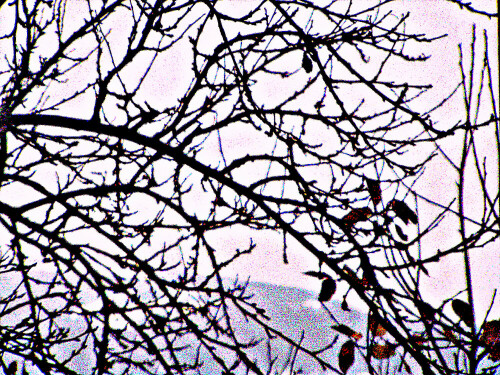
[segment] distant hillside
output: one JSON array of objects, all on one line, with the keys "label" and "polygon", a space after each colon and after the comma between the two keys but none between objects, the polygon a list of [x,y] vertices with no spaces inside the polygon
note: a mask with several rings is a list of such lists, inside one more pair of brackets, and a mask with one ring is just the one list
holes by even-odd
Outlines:
[{"label": "distant hillside", "polygon": [[[317,300],[317,295],[307,290],[259,282],[250,282],[246,293],[253,295],[252,300],[265,309],[269,325],[294,341],[299,341],[303,333],[303,345],[313,352],[337,340],[331,348],[321,353],[320,358],[337,368],[337,359],[341,345],[347,340],[346,336],[338,333],[331,328],[334,322],[324,308]],[[272,340],[270,351],[264,331],[253,322],[244,320],[236,314],[231,314],[236,317],[233,321],[233,328],[243,342],[260,341],[255,347],[247,351],[248,356],[256,361],[263,370],[270,375],[291,375],[290,365],[287,361],[290,353],[290,345],[280,340]],[[343,311],[340,307],[340,302],[334,300],[325,304],[339,324],[344,324],[366,336],[366,316],[358,311]],[[295,357],[292,374],[313,375],[329,375],[337,373],[324,370],[306,354],[299,352]],[[69,366],[76,374],[91,375],[94,362],[90,346],[72,360]],[[214,360],[205,352],[201,351],[199,355],[204,364],[199,370],[199,375],[220,375],[222,370]],[[400,356],[396,355],[389,362],[374,360],[373,364],[378,370],[381,365],[383,374],[405,373],[399,372]],[[193,339],[182,342],[187,346],[180,359],[190,362],[195,358],[197,346]],[[367,366],[356,352],[356,361],[346,375],[367,375]],[[63,315],[58,322],[61,327],[70,327],[77,330],[81,327],[77,316]],[[65,346],[54,347],[54,352],[62,355],[78,347],[76,343],[69,343]],[[43,374],[26,362],[25,369],[29,375],[41,375]],[[5,364],[21,358],[6,353],[1,353]],[[447,361],[453,361],[452,351],[443,353]],[[273,359],[276,363],[270,373],[268,365]],[[1,325],[13,324],[1,319]],[[134,370],[133,375],[142,375],[141,371]],[[412,369],[414,375],[420,374],[416,369]],[[2,282],[0,282],[0,298],[2,287]],[[228,359],[233,355],[228,351]],[[239,375],[244,373],[241,371],[234,374]],[[361,338],[360,344],[364,344]]]},{"label": "distant hillside", "polygon": [[[270,318],[269,325],[294,340],[299,340],[303,331],[304,335],[303,343],[308,349],[316,350],[330,343],[338,335],[338,341],[332,348],[322,354],[321,358],[336,366],[339,347],[346,339],[344,335],[339,335],[331,329],[332,322],[317,300],[317,296],[307,290],[264,283],[251,282],[246,292],[254,295],[253,299],[258,305],[263,307]],[[265,339],[249,352],[249,357],[257,359],[259,365],[269,364],[269,355],[273,358],[277,358],[273,373],[289,373],[289,366],[286,362],[290,349],[290,345],[273,340],[271,352],[269,352]],[[356,311],[347,312],[341,311],[339,301],[331,301],[326,305],[338,319],[340,323],[346,324],[357,331],[364,332],[366,328],[366,318]],[[234,323],[235,331],[239,333],[241,338],[259,340],[265,337],[264,332],[254,323],[236,319]],[[324,374],[320,367],[306,355],[300,353],[295,357],[294,371],[301,369],[303,374]],[[79,374],[91,374],[92,363],[90,347],[71,362],[71,368]],[[221,374],[221,370],[215,362],[208,357],[207,353],[202,352],[201,357],[205,363],[199,372],[203,375]],[[66,316],[60,322],[61,326],[75,326],[79,320],[72,320]],[[186,359],[195,355],[195,345],[183,352]],[[350,370],[351,375],[366,369],[356,363]],[[62,353],[72,350],[72,345],[68,343],[68,347],[59,347],[55,350]],[[26,369],[31,374],[42,374],[27,364]],[[10,355],[4,355],[5,362],[9,363],[14,357]]]},{"label": "distant hillside", "polygon": [[[339,348],[347,338],[331,329],[333,323],[328,315],[312,292],[302,289],[258,282],[250,282],[246,292],[253,295],[253,301],[266,310],[266,315],[270,317],[269,325],[293,340],[298,341],[304,332],[303,345],[310,350],[317,350],[323,348],[329,344],[338,336],[338,341],[328,350],[321,354],[321,358],[336,367]],[[273,340],[270,353],[268,349],[267,341],[263,340],[253,349],[248,351],[250,358],[256,359],[258,364],[266,371],[271,359],[277,359],[271,374],[290,374],[290,364],[286,362],[290,352],[290,345],[278,340]],[[356,311],[347,312],[341,311],[339,301],[330,301],[326,305],[338,320],[339,323],[345,324],[362,333],[366,330],[366,318]],[[266,338],[264,331],[253,322],[235,319],[233,322],[235,331],[240,333],[241,338],[248,341]],[[295,357],[293,369],[295,373],[306,374],[328,374],[318,364],[306,354],[299,352]],[[204,364],[200,371],[201,375],[209,375],[220,374],[222,369],[205,353],[201,353]],[[359,360],[349,370],[350,375],[366,371],[366,367]],[[196,354],[193,349],[191,355]],[[184,354],[188,356],[188,351]]]},{"label": "distant hillside", "polygon": [[[259,305],[264,307],[271,319],[270,325],[292,339],[298,340],[304,331],[303,345],[309,349],[316,350],[330,344],[338,334],[338,341],[332,348],[322,354],[320,357],[336,367],[338,352],[341,345],[347,339],[330,328],[334,323],[318,301],[316,295],[307,290],[264,283],[250,283],[248,290],[255,295],[254,299]],[[364,332],[366,328],[366,317],[356,311],[345,312],[340,309],[340,301],[331,301],[326,304],[340,324],[345,324],[359,332]],[[324,374],[320,367],[305,354],[300,354],[296,357],[294,370],[302,369],[304,374]],[[273,356],[278,356],[280,365],[276,368],[285,370],[285,363],[290,347],[282,342],[274,348]],[[256,356],[263,363],[267,363],[266,349],[263,342]],[[355,363],[351,369],[349,374],[355,374],[361,371],[366,371],[366,366],[360,366]],[[254,326],[252,334],[257,335],[261,332]]]}]

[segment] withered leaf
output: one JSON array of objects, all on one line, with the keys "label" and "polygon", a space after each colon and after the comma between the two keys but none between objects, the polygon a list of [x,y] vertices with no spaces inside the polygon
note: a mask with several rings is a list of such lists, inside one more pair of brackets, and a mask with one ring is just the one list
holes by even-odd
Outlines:
[{"label": "withered leaf", "polygon": [[350,230],[352,229],[353,225],[360,221],[363,221],[370,217],[373,213],[371,209],[367,207],[363,207],[365,208],[356,208],[351,210],[342,220],[347,229]]},{"label": "withered leaf", "polygon": [[436,310],[429,304],[423,301],[417,299],[416,304],[416,305],[420,313],[423,320],[428,322],[432,322],[436,313]]},{"label": "withered leaf", "polygon": [[379,359],[387,359],[391,357],[395,354],[395,350],[397,346],[397,344],[387,343],[385,345],[381,345],[376,343],[374,343],[371,349],[371,353],[374,358]]},{"label": "withered leaf", "polygon": [[[324,105],[322,101],[321,100],[317,102],[316,102],[314,106],[315,109],[319,111],[323,106],[324,108]],[[333,178],[333,182],[335,182],[335,178]]]},{"label": "withered leaf", "polygon": [[377,206],[381,201],[381,190],[380,185],[378,181],[365,178],[368,190],[371,198],[375,206]]},{"label": "withered leaf", "polygon": [[378,319],[376,318],[370,313],[368,317],[368,326],[371,333],[375,336],[384,336],[387,332],[385,328],[380,324]]},{"label": "withered leaf", "polygon": [[413,224],[418,224],[418,217],[415,212],[414,212],[402,201],[400,201],[396,199],[392,200],[388,207],[394,211],[397,217],[401,218],[405,223],[406,224],[408,224],[410,220]]},{"label": "withered leaf", "polygon": [[495,361],[500,361],[500,344],[496,344],[496,345],[491,346],[488,350],[489,355],[488,358],[489,359],[492,361],[497,362]]},{"label": "withered leaf", "polygon": [[446,338],[448,340],[456,345],[460,344],[459,343],[459,341],[451,329],[445,329],[443,333],[443,334]]},{"label": "withered leaf", "polygon": [[482,343],[488,346],[494,345],[496,344],[500,344],[500,320],[495,320],[484,323],[482,330],[483,332],[479,340]]},{"label": "withered leaf", "polygon": [[355,339],[356,341],[362,338],[362,334],[356,331],[345,325],[341,324],[339,325],[333,325],[332,328],[338,332]]},{"label": "withered leaf", "polygon": [[323,280],[321,288],[318,299],[320,302],[324,302],[329,301],[332,297],[336,290],[336,283],[333,279],[329,278],[327,278]]},{"label": "withered leaf", "polygon": [[338,360],[340,370],[344,373],[346,373],[350,367],[351,367],[354,362],[355,356],[355,346],[354,342],[349,340],[343,344],[339,353]]},{"label": "withered leaf", "polygon": [[482,344],[486,346],[488,354],[489,354],[488,358],[493,361],[500,361],[500,320],[495,320],[487,322],[483,325],[483,332],[479,340]]},{"label": "withered leaf", "polygon": [[313,67],[312,61],[310,59],[305,52],[303,55],[302,64],[302,66],[307,73],[309,73],[312,71]]},{"label": "withered leaf", "polygon": [[351,311],[348,305],[346,300],[344,299],[341,304],[341,309],[344,311]]},{"label": "withered leaf", "polygon": [[473,313],[471,305],[459,299],[454,299],[452,302],[452,306],[453,310],[456,314],[467,326],[472,327],[473,325]]},{"label": "withered leaf", "polygon": [[417,333],[410,336],[410,341],[415,344],[419,346],[420,346],[424,345],[427,340],[425,333]]}]

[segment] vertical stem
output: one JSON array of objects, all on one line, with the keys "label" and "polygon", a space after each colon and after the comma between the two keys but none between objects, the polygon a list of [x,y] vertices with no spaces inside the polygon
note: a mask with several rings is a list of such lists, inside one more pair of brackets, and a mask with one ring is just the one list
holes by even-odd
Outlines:
[{"label": "vertical stem", "polygon": [[[470,130],[466,130],[464,136],[462,156],[459,172],[459,178],[458,189],[459,199],[458,203],[461,241],[465,244],[466,236],[465,224],[464,201],[465,173],[465,169],[467,160],[467,156],[469,152],[470,142],[469,134]],[[474,307],[473,296],[471,270],[468,246],[464,248],[464,259],[466,283],[468,301],[472,309],[473,319],[473,323],[471,329],[471,333],[473,337],[476,335]],[[475,374],[476,360],[476,351],[477,347],[473,342],[469,356],[470,374]]]},{"label": "vertical stem", "polygon": [[[469,73],[469,84],[467,88],[462,52],[460,47],[460,68],[462,75],[462,79],[464,94],[464,101],[466,112],[466,123],[468,127],[465,131],[463,144],[462,155],[459,170],[458,197],[459,198],[458,205],[461,241],[464,245],[466,238],[465,220],[464,203],[465,177],[465,172],[468,154],[473,142],[471,123],[472,92],[474,84],[475,46],[475,28],[474,26],[472,31],[471,54],[471,65]],[[465,269],[466,285],[468,300],[472,311],[473,323],[471,327],[471,333],[474,338],[476,335],[475,318],[471,271],[469,249],[466,245],[463,252]],[[477,362],[476,358],[477,346],[473,341],[471,344],[471,350],[467,354],[469,358],[469,374],[474,375],[476,371]]]}]

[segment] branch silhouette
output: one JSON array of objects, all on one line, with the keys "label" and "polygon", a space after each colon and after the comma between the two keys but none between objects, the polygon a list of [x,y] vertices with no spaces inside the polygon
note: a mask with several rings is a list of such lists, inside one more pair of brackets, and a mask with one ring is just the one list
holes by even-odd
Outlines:
[{"label": "branch silhouette", "polygon": [[[38,1],[0,2],[2,60],[0,64],[0,253],[0,363],[5,373],[116,374],[227,374],[299,372],[299,358],[307,358],[319,368],[337,373],[351,373],[362,367],[374,375],[395,363],[394,372],[493,374],[499,367],[497,319],[488,316],[480,323],[472,293],[471,252],[499,241],[499,197],[490,177],[499,165],[485,164],[475,136],[490,131],[500,148],[497,102],[486,34],[482,61],[472,58],[469,71],[461,55],[458,67],[463,79],[456,86],[464,91],[464,121],[439,123],[432,115],[456,95],[444,96],[436,106],[422,111],[417,101],[434,86],[387,73],[395,63],[407,72],[430,57],[407,53],[409,43],[427,43],[440,39],[406,31],[411,14],[395,15],[388,4],[316,4],[311,2],[253,1],[234,4],[230,1]],[[241,257],[255,254],[257,233],[280,233],[284,264],[290,241],[319,266],[303,273],[322,285],[317,298],[333,329],[327,343],[312,348],[304,331],[299,338],[280,329],[251,293],[251,281],[226,278]],[[432,276],[432,266],[456,254],[462,254],[466,272],[460,297],[447,291],[439,307],[424,294],[420,279]],[[435,158],[443,158],[457,175],[457,193],[450,202],[427,197],[417,189]],[[457,220],[460,235],[451,246],[423,251],[427,240],[450,215]],[[366,333],[348,325],[342,318],[355,298],[367,306]],[[465,210],[472,164],[481,190],[481,215]],[[229,229],[247,242],[244,247],[217,242]],[[452,142],[463,136],[460,162],[446,152],[446,142]],[[440,210],[429,222],[420,215],[422,205]],[[282,344],[291,347],[286,359],[274,354]],[[345,293],[338,312],[333,309],[340,293]],[[265,362],[256,353],[264,347],[267,354]],[[462,4],[469,11],[479,13],[471,4]],[[477,42],[474,29],[472,51]]]}]

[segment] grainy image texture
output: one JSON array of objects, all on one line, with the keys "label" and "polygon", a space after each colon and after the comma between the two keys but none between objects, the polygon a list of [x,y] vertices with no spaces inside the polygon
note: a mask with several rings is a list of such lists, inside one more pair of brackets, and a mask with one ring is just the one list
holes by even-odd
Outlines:
[{"label": "grainy image texture", "polygon": [[[498,83],[496,56],[490,56],[491,36],[478,27],[467,31],[470,42],[460,46],[450,80],[457,78],[454,91],[440,93],[439,101],[426,100],[435,83],[412,79],[412,72],[430,59],[420,48],[447,37],[411,31],[412,15],[401,2],[382,1],[232,0],[3,0],[0,9],[0,374],[260,374],[339,373],[494,374],[500,365],[500,316],[475,309],[471,254],[493,244],[498,250],[500,233]],[[310,256],[316,266],[299,275],[319,284],[317,322],[295,312],[294,299],[307,300],[306,292],[254,284],[243,278],[227,278],[226,269],[251,254],[265,233],[280,236],[280,268],[289,262],[291,250]],[[462,289],[457,293],[444,289],[441,304],[429,301],[421,286],[422,280],[432,277],[433,266],[451,257],[462,262],[456,274]],[[437,157],[452,170],[449,200],[430,199],[415,188]],[[443,2],[460,12],[495,21],[498,15],[472,3]],[[459,96],[463,101],[459,119],[434,119],[434,114]],[[446,223],[450,234],[447,243],[430,245],[425,240]],[[237,233],[245,246],[232,246],[220,241],[228,232]],[[306,325],[300,333],[283,329],[290,316]],[[328,334],[317,340],[313,327],[326,326]],[[489,139],[489,155],[477,143],[478,136]],[[352,311],[355,298],[366,307],[367,314]],[[420,214],[427,207],[436,214],[429,219]],[[449,144],[457,145],[459,152],[448,153]],[[491,306],[499,303],[497,295],[491,295]],[[466,203],[475,198],[474,210]]]}]

